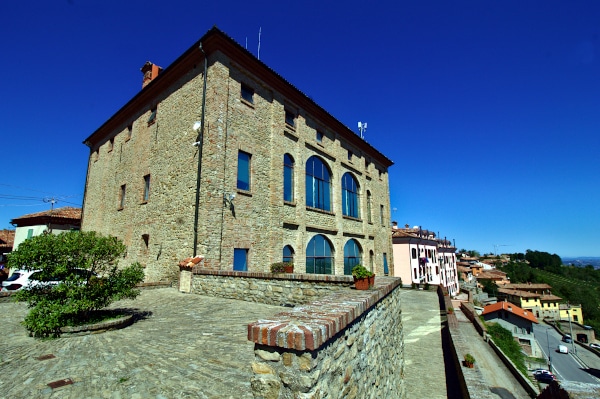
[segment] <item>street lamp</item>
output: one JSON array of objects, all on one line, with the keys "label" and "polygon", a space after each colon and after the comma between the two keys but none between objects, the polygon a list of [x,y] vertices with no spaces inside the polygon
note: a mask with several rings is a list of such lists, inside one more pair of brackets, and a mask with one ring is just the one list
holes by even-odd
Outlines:
[{"label": "street lamp", "polygon": [[550,372],[552,372],[551,354],[550,349],[550,344],[549,340],[548,331],[549,327],[546,327],[547,342],[548,352],[548,367]]},{"label": "street lamp", "polygon": [[567,313],[569,321],[570,332],[572,348],[573,353],[576,354],[575,339],[573,335],[571,320],[571,309],[567,309]]}]

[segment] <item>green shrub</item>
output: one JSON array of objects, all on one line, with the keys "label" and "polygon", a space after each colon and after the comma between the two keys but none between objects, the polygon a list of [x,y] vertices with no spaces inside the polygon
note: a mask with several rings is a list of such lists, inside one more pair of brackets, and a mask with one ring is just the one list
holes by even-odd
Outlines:
[{"label": "green shrub", "polygon": [[270,269],[272,273],[282,273],[284,272],[286,267],[289,267],[294,265],[290,262],[277,262],[272,264],[271,263]]},{"label": "green shrub", "polygon": [[497,323],[487,323],[487,332],[493,339],[496,344],[525,376],[527,373],[527,369],[524,362],[525,357],[522,352],[519,344],[514,339],[511,332]]},{"label": "green shrub", "polygon": [[32,334],[39,337],[60,336],[60,328],[64,326],[82,324],[89,320],[92,313],[105,307],[116,300],[136,298],[140,291],[134,287],[144,279],[143,267],[138,262],[119,270],[117,259],[125,254],[126,249],[123,243],[115,237],[102,236],[92,232],[83,232],[73,231],[57,235],[47,234],[33,237],[21,243],[18,248],[9,255],[9,267],[14,269],[39,270],[41,280],[60,280],[60,284],[52,286],[39,285],[18,291],[15,297],[17,301],[27,302],[30,310],[23,323]]},{"label": "green shrub", "polygon": [[374,274],[363,266],[359,264],[359,265],[354,266],[352,270],[352,275],[358,279],[367,278],[373,276]]}]

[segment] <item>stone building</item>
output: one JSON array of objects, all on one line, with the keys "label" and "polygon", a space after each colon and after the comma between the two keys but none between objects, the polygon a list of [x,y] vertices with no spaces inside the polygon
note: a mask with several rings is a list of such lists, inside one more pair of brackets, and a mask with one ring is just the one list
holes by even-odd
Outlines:
[{"label": "stone building", "polygon": [[268,271],[271,263],[291,259],[297,273],[348,274],[354,264],[361,263],[382,276],[392,257],[388,171],[391,161],[291,84],[218,29],[213,27],[196,43],[164,70],[149,62],[142,67],[144,88],[84,141],[90,149],[83,214],[82,229],[114,235],[122,239],[128,247],[125,263],[137,261],[146,266],[146,281],[169,279],[176,275],[178,262],[192,254],[204,256],[205,267],[223,270]]}]

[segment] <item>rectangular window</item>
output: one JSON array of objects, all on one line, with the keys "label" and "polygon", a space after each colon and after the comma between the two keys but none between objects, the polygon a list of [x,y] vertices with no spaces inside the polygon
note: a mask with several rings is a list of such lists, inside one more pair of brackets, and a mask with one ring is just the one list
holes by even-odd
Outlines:
[{"label": "rectangular window", "polygon": [[412,259],[416,259],[417,257],[417,253],[416,248],[412,248],[411,255],[412,253]]},{"label": "rectangular window", "polygon": [[144,185],[143,202],[147,202],[149,198],[150,184],[150,175],[145,175],[144,178]]},{"label": "rectangular window", "polygon": [[384,274],[386,275],[390,274],[389,273],[387,258],[387,253],[383,253],[383,260]]},{"label": "rectangular window", "polygon": [[119,203],[119,209],[120,209],[124,208],[126,193],[126,185],[122,185],[120,188]]},{"label": "rectangular window", "polygon": [[151,109],[151,114],[148,120],[148,125],[150,125],[154,123],[156,120],[157,108],[156,106]]},{"label": "rectangular window", "polygon": [[324,135],[321,131],[317,131],[316,134],[316,138],[317,142],[318,142],[322,143]]},{"label": "rectangular window", "polygon": [[127,136],[126,138],[127,140],[131,138],[132,136],[132,124],[131,124],[127,126]]},{"label": "rectangular window", "polygon": [[291,127],[295,128],[295,119],[296,117],[294,113],[286,109],[285,112],[285,123]]},{"label": "rectangular window", "polygon": [[27,236],[28,239],[32,237],[33,235],[33,229],[28,229]]},{"label": "rectangular window", "polygon": [[248,267],[247,261],[248,249],[246,249],[234,248],[234,257],[233,270],[236,271],[247,271],[247,265]]},{"label": "rectangular window", "polygon": [[241,88],[241,95],[242,99],[251,104],[254,104],[253,98],[254,94],[254,90],[248,86],[242,83]]},{"label": "rectangular window", "polygon": [[250,187],[251,182],[250,178],[251,174],[251,162],[251,154],[244,152],[240,150],[238,153],[237,181],[237,188],[243,190],[250,191]]},{"label": "rectangular window", "polygon": [[112,138],[109,140],[108,147],[108,152],[111,152],[113,150],[114,146],[114,138]]}]

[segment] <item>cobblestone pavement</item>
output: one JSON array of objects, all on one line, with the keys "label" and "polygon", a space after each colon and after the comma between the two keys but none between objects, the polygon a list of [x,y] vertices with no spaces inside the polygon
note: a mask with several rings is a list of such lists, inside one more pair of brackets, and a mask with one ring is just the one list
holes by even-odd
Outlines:
[{"label": "cobblestone pavement", "polygon": [[[132,325],[123,329],[82,336],[72,336],[51,340],[32,339],[19,323],[28,312],[24,303],[0,302],[0,398],[59,398],[63,399],[100,398],[155,398],[159,399],[184,398],[252,398],[249,382],[252,375],[251,364],[254,358],[253,344],[247,340],[247,323],[281,312],[281,307],[254,303],[179,293],[174,287],[142,291],[138,299],[121,301],[111,306],[137,310],[138,320]],[[72,384],[53,389],[48,384],[60,380],[71,380]],[[55,356],[46,360],[37,359],[46,355]]]},{"label": "cobblestone pavement", "polygon": [[447,398],[447,392],[441,333],[441,321],[438,297],[436,291],[426,291],[410,289],[406,289],[401,292],[402,306],[402,318],[404,329],[405,382],[407,398],[421,398],[436,399]]}]

